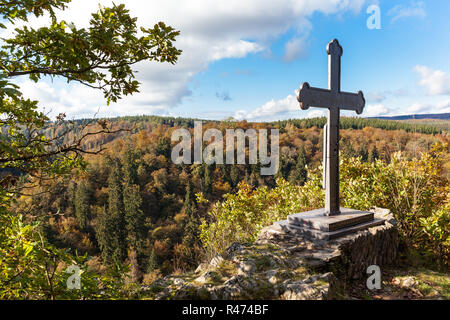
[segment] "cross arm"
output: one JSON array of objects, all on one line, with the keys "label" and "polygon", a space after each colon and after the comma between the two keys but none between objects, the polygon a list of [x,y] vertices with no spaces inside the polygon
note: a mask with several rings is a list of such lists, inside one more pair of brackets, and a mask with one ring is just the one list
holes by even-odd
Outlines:
[{"label": "cross arm", "polygon": [[365,100],[362,92],[355,93],[341,92],[336,92],[329,90],[312,87],[306,82],[301,85],[297,98],[300,104],[301,110],[306,110],[310,107],[329,108],[339,108],[339,109],[356,111],[357,114],[361,114],[365,105]]}]

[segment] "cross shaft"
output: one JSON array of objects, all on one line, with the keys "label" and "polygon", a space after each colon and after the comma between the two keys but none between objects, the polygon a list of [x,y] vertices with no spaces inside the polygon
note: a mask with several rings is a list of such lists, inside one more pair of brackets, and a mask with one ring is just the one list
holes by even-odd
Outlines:
[{"label": "cross shaft", "polygon": [[340,213],[339,196],[339,133],[340,109],[351,110],[361,114],[365,105],[364,97],[362,92],[354,93],[340,92],[341,58],[343,51],[338,41],[335,39],[328,44],[327,49],[329,60],[328,67],[329,83],[328,90],[324,89],[310,87],[308,83],[303,83],[298,94],[298,99],[301,109],[305,110],[311,107],[328,108],[328,119],[324,131],[324,164],[325,209],[325,215],[336,215]]}]

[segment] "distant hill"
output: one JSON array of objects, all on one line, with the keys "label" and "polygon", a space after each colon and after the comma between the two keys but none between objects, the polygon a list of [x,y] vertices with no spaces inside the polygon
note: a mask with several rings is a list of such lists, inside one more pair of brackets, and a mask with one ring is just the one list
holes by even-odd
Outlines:
[{"label": "distant hill", "polygon": [[368,117],[366,118],[372,119],[393,120],[410,120],[429,119],[450,120],[450,113],[442,113],[438,114],[417,114],[411,115],[391,116],[384,116],[372,117]]}]

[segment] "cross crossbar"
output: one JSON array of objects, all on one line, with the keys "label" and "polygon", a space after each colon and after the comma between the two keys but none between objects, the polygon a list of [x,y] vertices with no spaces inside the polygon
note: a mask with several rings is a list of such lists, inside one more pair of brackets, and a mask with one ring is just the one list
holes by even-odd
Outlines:
[{"label": "cross crossbar", "polygon": [[356,111],[358,115],[362,113],[365,105],[365,100],[362,92],[354,93],[340,92],[341,58],[343,51],[338,41],[334,38],[327,46],[327,51],[329,58],[328,78],[329,82],[329,89],[313,88],[306,81],[302,84],[298,93],[298,100],[302,110],[306,110],[310,107],[328,108],[328,117],[327,124],[324,129],[324,157],[323,161],[324,171],[323,185],[325,190],[325,215],[336,215],[340,214],[339,198],[339,131],[340,109]]},{"label": "cross crossbar", "polygon": [[330,90],[312,87],[306,82],[301,85],[298,97],[299,102],[300,100],[300,106],[302,110],[306,110],[310,107],[329,108],[337,108],[347,110],[356,111],[357,114],[361,114],[365,105],[365,100],[362,92],[355,93],[343,92],[335,92]]}]

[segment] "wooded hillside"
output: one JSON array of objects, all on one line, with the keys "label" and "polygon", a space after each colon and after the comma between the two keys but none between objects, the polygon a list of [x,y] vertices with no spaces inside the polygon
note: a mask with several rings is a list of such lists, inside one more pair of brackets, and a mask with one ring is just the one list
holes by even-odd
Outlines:
[{"label": "wooded hillside", "polygon": [[[184,271],[197,266],[205,257],[205,250],[199,238],[199,227],[203,219],[209,219],[207,213],[216,202],[221,200],[224,194],[237,192],[240,183],[255,187],[276,187],[276,178],[282,178],[294,185],[302,185],[308,180],[308,171],[320,166],[322,157],[322,132],[323,118],[282,121],[273,123],[255,123],[227,121],[204,121],[202,129],[215,128],[224,131],[228,128],[276,128],[280,129],[280,169],[275,176],[260,176],[260,165],[174,165],[169,157],[172,149],[171,136],[173,130],[183,127],[192,131],[194,119],[147,117],[128,117],[106,120],[113,130],[122,129],[131,130],[113,134],[104,134],[88,137],[84,145],[91,150],[107,147],[100,155],[87,155],[85,159],[87,163],[86,171],[78,176],[67,176],[51,182],[37,190],[33,190],[34,196],[21,198],[15,206],[16,212],[26,212],[27,219],[41,222],[40,227],[49,241],[58,247],[87,254],[92,257],[89,263],[97,272],[114,263],[131,263],[134,280],[141,280],[144,274],[150,279],[159,274]],[[448,137],[439,130],[424,126],[415,127],[418,132],[413,132],[413,125],[389,121],[345,118],[342,120],[341,141],[341,154],[344,159],[359,157],[362,162],[374,163],[378,158],[389,163],[394,153],[400,151],[408,158],[418,157],[436,143],[448,143]],[[46,130],[63,130],[67,126],[74,126],[68,138],[81,134],[85,120],[73,123],[65,123]],[[196,194],[201,201],[196,201]],[[419,131],[435,133],[426,134]]]}]

